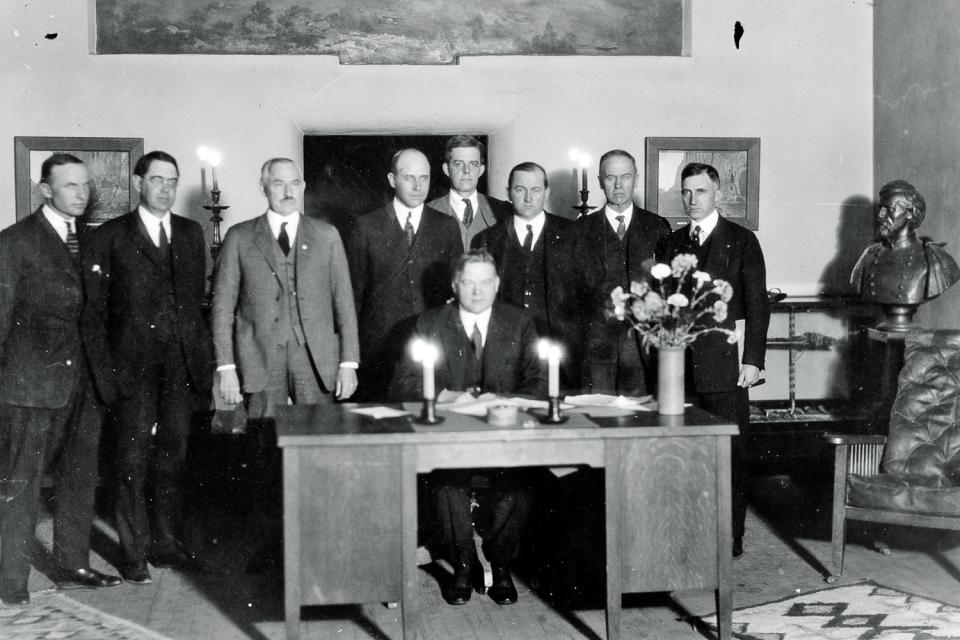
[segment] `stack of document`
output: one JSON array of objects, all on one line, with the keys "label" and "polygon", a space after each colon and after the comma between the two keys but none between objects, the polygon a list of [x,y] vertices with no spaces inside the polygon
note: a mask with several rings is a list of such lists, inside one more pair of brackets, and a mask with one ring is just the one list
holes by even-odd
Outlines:
[{"label": "stack of document", "polygon": [[583,395],[566,396],[565,401],[574,407],[583,408],[582,412],[598,417],[628,415],[640,411],[652,411],[648,404],[651,400],[651,396],[631,397],[602,394],[581,394]]}]

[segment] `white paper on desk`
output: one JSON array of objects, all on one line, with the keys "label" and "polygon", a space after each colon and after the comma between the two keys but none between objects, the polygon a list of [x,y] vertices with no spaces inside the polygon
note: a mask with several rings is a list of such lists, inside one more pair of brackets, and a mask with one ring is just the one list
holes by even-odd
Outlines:
[{"label": "white paper on desk", "polygon": [[371,417],[378,420],[380,419],[387,418],[397,417],[410,414],[406,411],[384,406],[376,406],[374,407],[367,407],[350,409],[351,412]]},{"label": "white paper on desk", "polygon": [[568,396],[564,399],[569,404],[580,407],[601,407],[609,409],[618,409],[634,411],[651,411],[651,409],[643,403],[649,400],[650,396],[638,397],[615,396],[606,394],[581,394],[583,395]]},{"label": "white paper on desk", "polygon": [[[548,401],[513,397],[499,398],[490,394],[484,394],[472,402],[457,402],[437,406],[437,410],[444,410],[477,417],[486,417],[488,408],[492,406],[499,406],[503,405],[514,406],[521,410],[532,408],[548,409]],[[561,408],[569,409],[572,405],[561,404]]]}]

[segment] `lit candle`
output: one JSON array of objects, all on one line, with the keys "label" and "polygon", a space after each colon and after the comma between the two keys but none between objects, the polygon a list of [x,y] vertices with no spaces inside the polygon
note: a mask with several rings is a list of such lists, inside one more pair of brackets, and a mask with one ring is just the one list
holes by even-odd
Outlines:
[{"label": "lit candle", "polygon": [[418,339],[413,342],[411,349],[413,361],[421,363],[423,376],[423,400],[431,400],[435,399],[436,395],[434,375],[435,371],[435,365],[437,358],[437,350],[434,345],[422,340]]},{"label": "lit candle", "polygon": [[559,378],[559,364],[561,356],[561,350],[559,346],[546,340],[541,340],[538,344],[538,351],[540,358],[548,360],[548,397],[557,399],[560,395]]},{"label": "lit candle", "polygon": [[201,192],[205,194],[207,190],[206,175],[206,165],[209,153],[209,148],[202,144],[197,150],[197,156],[201,163]]},{"label": "lit candle", "polygon": [[582,173],[582,190],[587,191],[588,189],[588,185],[587,168],[591,163],[591,157],[587,154],[581,154],[579,157],[579,163],[581,167]]},{"label": "lit candle", "polygon": [[208,157],[208,159],[212,169],[212,191],[219,191],[217,175],[217,167],[220,163],[222,159],[222,156],[220,152],[216,150],[210,150]]},{"label": "lit candle", "polygon": [[575,199],[578,194],[577,190],[578,172],[579,174],[577,161],[578,161],[580,154],[579,150],[576,148],[571,148],[568,154],[569,159],[573,165],[573,183],[575,191]]}]

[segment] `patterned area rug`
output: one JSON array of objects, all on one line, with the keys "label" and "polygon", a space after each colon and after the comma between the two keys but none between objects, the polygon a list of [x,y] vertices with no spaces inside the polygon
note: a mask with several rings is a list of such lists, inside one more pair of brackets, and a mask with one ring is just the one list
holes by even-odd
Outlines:
[{"label": "patterned area rug", "polygon": [[0,605],[0,638],[7,640],[169,640],[168,638],[134,623],[101,612],[53,590],[31,593],[31,604],[26,607],[9,607]]},{"label": "patterned area rug", "polygon": [[[901,592],[870,581],[865,581],[845,586],[828,588],[756,606],[735,610],[733,614],[733,637],[743,640],[960,640],[960,607]],[[716,629],[716,616],[702,618],[710,628]]]}]

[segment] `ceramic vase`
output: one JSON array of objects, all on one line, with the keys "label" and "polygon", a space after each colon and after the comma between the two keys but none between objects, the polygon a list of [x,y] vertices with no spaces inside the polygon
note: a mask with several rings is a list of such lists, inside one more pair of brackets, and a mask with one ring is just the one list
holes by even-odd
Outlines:
[{"label": "ceramic vase", "polygon": [[684,389],[685,379],[684,372],[686,347],[658,347],[658,389],[657,393],[658,413],[665,415],[679,415],[684,413],[685,387]]}]

